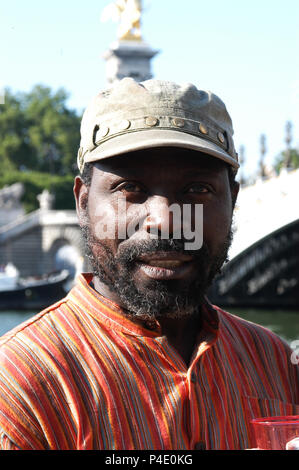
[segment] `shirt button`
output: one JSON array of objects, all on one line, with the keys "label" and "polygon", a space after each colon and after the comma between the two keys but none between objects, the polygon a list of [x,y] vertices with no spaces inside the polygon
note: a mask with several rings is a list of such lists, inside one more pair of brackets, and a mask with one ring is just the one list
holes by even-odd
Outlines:
[{"label": "shirt button", "polygon": [[206,450],[206,446],[205,442],[201,441],[202,442],[197,442],[194,447],[195,450]]},{"label": "shirt button", "polygon": [[196,383],[197,379],[196,380],[196,375],[193,371],[191,374],[191,381],[192,383]]}]

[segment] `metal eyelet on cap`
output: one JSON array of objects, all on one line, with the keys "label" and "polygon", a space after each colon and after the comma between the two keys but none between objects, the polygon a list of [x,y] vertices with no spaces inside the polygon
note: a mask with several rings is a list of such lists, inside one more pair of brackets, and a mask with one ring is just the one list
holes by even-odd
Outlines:
[{"label": "metal eyelet on cap", "polygon": [[95,140],[96,143],[106,136],[109,132],[109,127],[105,125],[101,125],[96,133]]},{"label": "metal eyelet on cap", "polygon": [[158,124],[158,120],[157,118],[152,116],[148,116],[145,120],[145,124],[150,127],[153,127],[157,125]]},{"label": "metal eyelet on cap", "polygon": [[204,124],[200,123],[199,122],[198,128],[199,126],[199,130],[202,134],[206,134],[204,135],[208,134],[208,130],[207,128]]},{"label": "metal eyelet on cap", "polygon": [[217,133],[218,140],[222,143],[226,142],[225,141],[225,138],[223,134],[220,132]]},{"label": "metal eyelet on cap", "polygon": [[78,151],[77,160],[78,167],[80,171],[81,172],[82,172],[84,165],[84,158],[83,149],[81,146]]},{"label": "metal eyelet on cap", "polygon": [[83,162],[83,149],[81,146],[78,151],[78,161],[81,165]]},{"label": "metal eyelet on cap", "polygon": [[117,127],[118,127],[119,130],[124,130],[128,129],[131,125],[131,122],[128,120],[125,119],[123,120],[119,123]]},{"label": "metal eyelet on cap", "polygon": [[185,121],[183,119],[179,118],[174,118],[172,121],[173,125],[180,128],[184,127],[185,123]]}]

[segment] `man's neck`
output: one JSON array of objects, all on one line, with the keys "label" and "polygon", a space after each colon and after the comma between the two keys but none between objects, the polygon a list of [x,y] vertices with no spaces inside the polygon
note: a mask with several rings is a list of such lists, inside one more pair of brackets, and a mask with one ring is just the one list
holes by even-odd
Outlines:
[{"label": "man's neck", "polygon": [[120,299],[116,292],[112,291],[107,285],[102,282],[95,276],[93,276],[92,283],[92,284],[94,288],[99,294],[113,302],[122,307]]},{"label": "man's neck", "polygon": [[[163,316],[157,318],[161,327],[162,335],[166,337],[169,342],[177,351],[181,356],[188,367],[195,345],[197,336],[201,328],[201,316],[198,311],[196,314],[183,316],[179,318],[171,318]],[[93,281],[93,285],[96,291],[100,294],[118,305],[122,308],[126,309],[116,292],[111,291],[107,285],[101,282],[98,278],[94,276]],[[130,315],[130,319],[146,327],[146,320],[134,319],[134,315]]]},{"label": "man's neck", "polygon": [[177,351],[181,356],[187,366],[189,365],[194,349],[196,345],[196,339],[200,331],[201,327],[201,317],[198,313],[193,315],[190,315],[176,319],[168,318],[158,318],[162,329],[162,334],[166,336],[169,342]]}]

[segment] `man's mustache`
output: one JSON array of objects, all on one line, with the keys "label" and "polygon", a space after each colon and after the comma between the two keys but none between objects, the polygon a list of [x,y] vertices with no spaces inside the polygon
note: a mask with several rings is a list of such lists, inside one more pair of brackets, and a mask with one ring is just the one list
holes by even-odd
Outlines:
[{"label": "man's mustache", "polygon": [[[110,255],[114,258],[116,262],[124,262],[128,264],[136,262],[141,256],[154,254],[158,252],[169,252],[193,257],[195,261],[201,262],[210,258],[210,252],[206,243],[203,241],[201,248],[196,250],[185,250],[185,245],[186,241],[184,239],[180,239],[168,238],[170,239],[154,238],[156,239],[144,240],[136,240],[132,241],[130,240],[124,241],[119,245],[117,253],[113,256],[111,251]],[[103,247],[103,243],[92,233],[88,226],[81,227],[83,233],[89,245],[95,246]],[[106,245],[105,250],[110,252],[109,248]]]},{"label": "man's mustache", "polygon": [[209,258],[210,254],[209,250],[205,242],[199,250],[184,250],[184,240],[178,239],[154,239],[152,240],[137,241],[131,242],[123,242],[119,247],[118,252],[115,257],[116,261],[124,262],[128,264],[136,262],[141,257],[145,255],[153,255],[159,252],[166,252],[189,256],[193,257],[195,261],[201,262]]}]

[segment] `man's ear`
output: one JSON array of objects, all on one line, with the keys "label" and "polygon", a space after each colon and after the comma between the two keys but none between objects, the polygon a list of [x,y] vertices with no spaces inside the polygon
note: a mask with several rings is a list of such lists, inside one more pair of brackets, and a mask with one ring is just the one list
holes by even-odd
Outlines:
[{"label": "man's ear", "polygon": [[84,183],[81,177],[77,176],[76,178],[75,176],[73,191],[75,199],[76,205],[76,211],[77,213],[80,226],[82,226],[86,225],[88,217],[87,216],[87,209],[88,201],[89,189]]}]

